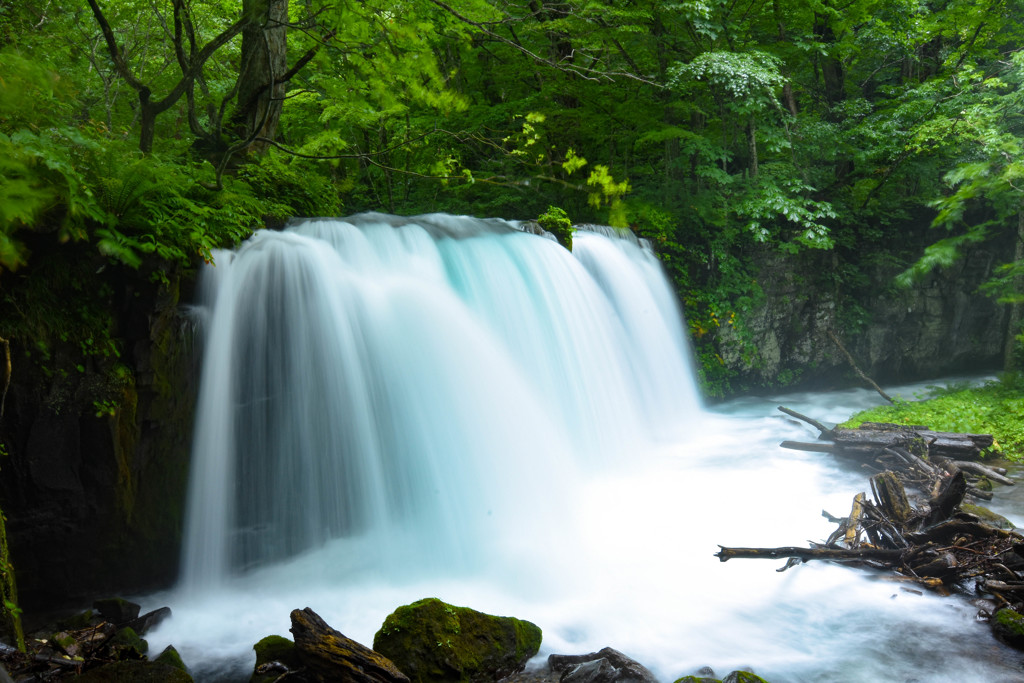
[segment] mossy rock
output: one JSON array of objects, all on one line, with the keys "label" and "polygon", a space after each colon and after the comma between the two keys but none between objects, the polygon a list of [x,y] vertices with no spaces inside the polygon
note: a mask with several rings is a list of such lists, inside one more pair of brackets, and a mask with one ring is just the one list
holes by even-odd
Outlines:
[{"label": "mossy rock", "polygon": [[572,252],[574,230],[571,220],[565,211],[559,207],[549,206],[548,210],[537,219],[537,223],[545,230],[551,233],[561,245]]},{"label": "mossy rock", "polygon": [[143,660],[119,661],[86,672],[75,680],[85,683],[192,683],[193,678],[186,672],[168,664]]},{"label": "mossy rock", "polygon": [[678,679],[673,683],[721,683],[720,679],[702,676],[693,675],[689,675]]},{"label": "mossy rock", "polygon": [[148,651],[148,643],[143,639],[130,627],[125,627],[118,630],[112,638],[110,642],[110,646],[116,658],[120,660],[144,659]]},{"label": "mossy rock", "polygon": [[187,668],[179,653],[172,645],[168,645],[153,661],[159,663],[175,667],[183,671],[187,671]]},{"label": "mossy rock", "polygon": [[302,666],[296,646],[293,641],[278,635],[270,635],[257,642],[253,647],[256,654],[256,661],[250,683],[268,683],[275,680],[281,676],[281,672],[275,669],[260,673],[260,669],[271,662],[280,662],[289,670],[295,670]]},{"label": "mossy rock", "polygon": [[1005,608],[997,611],[991,619],[991,627],[994,636],[1003,643],[1020,650],[1024,650],[1024,616],[1012,609]]},{"label": "mossy rock", "polygon": [[746,671],[733,671],[724,678],[722,683],[767,683],[767,681],[754,673]]},{"label": "mossy rock", "polygon": [[1015,528],[1015,525],[1009,520],[985,507],[967,503],[963,503],[959,506],[961,511],[978,517],[982,522],[1000,529],[1009,530]]},{"label": "mossy rock", "polygon": [[86,628],[93,625],[93,619],[95,615],[93,610],[86,610],[57,621],[57,625],[61,630],[72,631]]},{"label": "mossy rock", "polygon": [[427,598],[399,608],[389,615],[375,636],[373,646],[374,650],[389,659],[414,683],[440,682],[479,683],[495,681],[522,670],[528,660],[538,652],[542,638],[542,630],[533,623],[510,617],[491,616],[465,607],[452,606],[436,598]]}]

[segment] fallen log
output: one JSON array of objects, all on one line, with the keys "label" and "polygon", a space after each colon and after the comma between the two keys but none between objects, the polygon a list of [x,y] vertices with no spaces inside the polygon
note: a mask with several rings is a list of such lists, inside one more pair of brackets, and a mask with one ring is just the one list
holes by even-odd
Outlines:
[{"label": "fallen log", "polygon": [[409,678],[384,656],[345,636],[331,627],[310,608],[291,611],[291,630],[300,660],[315,680],[343,680],[352,683],[409,683]]},{"label": "fallen log", "polygon": [[1016,483],[1011,479],[980,463],[968,461],[959,461],[952,461],[961,471],[968,471],[988,478],[993,481],[1005,485],[1012,486]]},{"label": "fallen log", "polygon": [[782,547],[770,548],[728,547],[719,545],[720,551],[714,555],[719,558],[722,563],[732,559],[772,559],[795,558],[805,561],[813,560],[852,561],[878,560],[892,562],[898,561],[905,551],[901,550],[865,547],[854,549]]},{"label": "fallen log", "polygon": [[783,441],[780,445],[785,448],[809,452],[829,453],[844,458],[850,458],[881,471],[892,470],[902,483],[933,498],[943,488],[947,479],[957,471],[964,470],[973,477],[967,480],[966,494],[976,499],[991,500],[993,495],[978,484],[980,477],[1005,485],[1012,485],[1012,480],[996,468],[974,461],[995,444],[992,435],[942,432],[933,431],[924,426],[866,422],[856,429],[830,428],[811,418],[783,406],[778,406],[779,411],[810,424],[819,430],[820,442]]}]

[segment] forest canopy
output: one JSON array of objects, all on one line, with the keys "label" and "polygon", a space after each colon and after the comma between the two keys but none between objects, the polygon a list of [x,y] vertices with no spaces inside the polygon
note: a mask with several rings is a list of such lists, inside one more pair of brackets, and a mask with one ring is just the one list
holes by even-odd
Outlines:
[{"label": "forest canopy", "polygon": [[[443,0],[242,0],[89,0],[85,3],[1,1],[0,6],[0,274],[6,305],[26,307],[13,275],[30,272],[40,255],[68,250],[94,270],[106,264],[158,282],[260,229],[299,215],[337,215],[369,210],[406,214],[440,211],[531,220],[557,206],[576,222],[600,222],[630,228],[653,242],[681,294],[695,337],[736,318],[758,293],[745,257],[752,249],[829,250],[837,254],[836,278],[862,278],[854,254],[885,252],[905,263],[904,281],[953,261],[964,245],[1024,231],[1021,139],[1024,9],[1019,2],[883,0],[694,0],[690,2]],[[1020,239],[992,291],[1015,301],[1024,254]],[[906,252],[903,232],[933,227],[933,244],[924,254]],[[44,333],[23,321],[5,324],[0,337]]]}]

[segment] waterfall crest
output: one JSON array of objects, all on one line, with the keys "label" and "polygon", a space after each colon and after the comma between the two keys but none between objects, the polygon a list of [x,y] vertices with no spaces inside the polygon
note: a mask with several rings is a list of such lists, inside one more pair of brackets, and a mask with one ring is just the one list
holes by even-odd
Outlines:
[{"label": "waterfall crest", "polygon": [[300,221],[283,232],[261,231],[234,253],[217,253],[208,288],[206,341],[196,426],[183,560],[185,586],[212,585],[241,570],[294,556],[336,538],[362,538],[361,563],[379,572],[410,565],[456,573],[486,562],[492,549],[517,535],[536,534],[555,511],[558,487],[580,469],[612,463],[640,443],[671,431],[698,408],[685,334],[675,299],[652,253],[636,241],[588,231],[577,232],[572,255],[552,240],[519,231],[504,221],[437,215],[408,218],[368,214],[348,218]]}]

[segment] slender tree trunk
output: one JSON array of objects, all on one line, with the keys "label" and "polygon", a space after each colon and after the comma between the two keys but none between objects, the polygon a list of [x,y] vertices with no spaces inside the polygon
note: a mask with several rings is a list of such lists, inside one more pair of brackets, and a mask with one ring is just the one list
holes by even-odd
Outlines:
[{"label": "slender tree trunk", "polygon": [[749,174],[752,179],[757,177],[759,172],[758,153],[756,139],[756,124],[754,116],[751,114],[747,128],[748,146],[750,159],[749,160]]},{"label": "slender tree trunk", "polygon": [[[1020,332],[1023,303],[1013,303],[1010,308],[1006,339],[1004,350],[1004,368],[1006,372],[1012,372],[1019,369],[1016,356],[1017,344],[1017,336]],[[1024,204],[1019,211],[1014,256],[1014,261],[1019,262],[1024,259]],[[1018,276],[1014,289],[1017,293],[1021,292],[1024,285]]]}]

